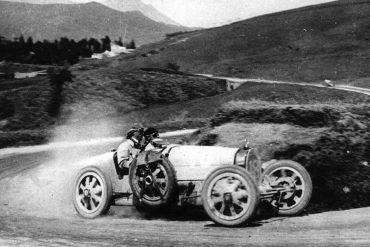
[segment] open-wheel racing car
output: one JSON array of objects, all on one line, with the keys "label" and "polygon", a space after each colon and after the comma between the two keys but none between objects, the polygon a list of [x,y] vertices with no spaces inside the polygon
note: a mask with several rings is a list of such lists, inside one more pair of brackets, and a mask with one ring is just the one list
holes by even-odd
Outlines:
[{"label": "open-wheel racing car", "polygon": [[279,214],[287,216],[296,215],[302,212],[308,204],[312,193],[312,184],[310,176],[303,166],[293,161],[283,160],[272,162],[263,167],[255,150],[246,144],[241,148],[232,148],[212,146],[169,145],[164,148],[141,152],[131,166],[127,175],[120,180],[117,173],[117,159],[114,151],[91,158],[83,163],[84,168],[80,170],[76,177],[73,189],[73,201],[75,208],[80,215],[87,218],[94,218],[107,212],[109,208],[117,199],[131,195],[133,204],[142,210],[165,206],[191,204],[203,206],[208,216],[215,222],[222,225],[231,226],[243,224],[253,217],[260,202],[267,201],[277,208]]}]

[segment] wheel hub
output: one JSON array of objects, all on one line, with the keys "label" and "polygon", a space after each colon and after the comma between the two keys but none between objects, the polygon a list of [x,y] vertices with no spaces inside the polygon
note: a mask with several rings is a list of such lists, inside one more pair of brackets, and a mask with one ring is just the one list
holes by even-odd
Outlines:
[{"label": "wheel hub", "polygon": [[290,192],[284,192],[282,198],[283,199],[288,199],[294,195],[295,185],[294,180],[292,178],[288,177],[283,177],[281,178],[280,178],[276,181],[278,185],[280,185],[286,188],[287,189],[294,190]]},{"label": "wheel hub", "polygon": [[90,190],[86,189],[83,191],[83,192],[84,197],[87,198],[85,197],[90,197],[91,195]]},{"label": "wheel hub", "polygon": [[233,200],[232,195],[231,193],[225,193],[224,196],[224,203],[227,205],[232,205]]},{"label": "wheel hub", "polygon": [[146,184],[148,185],[152,184],[152,178],[149,176],[148,175],[145,179]]}]

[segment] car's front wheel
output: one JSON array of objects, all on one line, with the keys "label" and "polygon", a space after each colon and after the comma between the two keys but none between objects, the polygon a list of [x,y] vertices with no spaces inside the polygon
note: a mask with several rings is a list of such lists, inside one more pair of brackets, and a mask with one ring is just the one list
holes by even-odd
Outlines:
[{"label": "car's front wheel", "polygon": [[304,167],[298,163],[291,160],[280,160],[267,166],[263,173],[263,177],[266,181],[272,188],[282,189],[286,190],[279,195],[279,198],[272,199],[271,204],[279,209],[279,215],[288,216],[292,216],[300,214],[307,206],[310,200],[312,193],[312,183],[310,175]]},{"label": "car's front wheel", "polygon": [[92,166],[83,169],[77,174],[74,185],[73,190],[73,200],[74,206],[76,210],[82,217],[89,218],[94,218],[101,215],[105,214],[109,209],[111,203],[112,195],[112,186],[110,178],[103,173],[99,168]]},{"label": "car's front wheel", "polygon": [[259,196],[256,184],[252,178],[245,169],[237,166],[225,166],[217,169],[210,174],[205,181],[202,188],[202,195],[203,207],[210,218],[216,223],[227,226],[236,226],[244,223],[254,215],[259,202]]}]

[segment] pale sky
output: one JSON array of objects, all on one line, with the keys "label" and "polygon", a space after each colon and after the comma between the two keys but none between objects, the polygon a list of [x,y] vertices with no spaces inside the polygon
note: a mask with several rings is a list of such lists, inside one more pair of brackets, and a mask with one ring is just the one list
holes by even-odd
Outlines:
[{"label": "pale sky", "polygon": [[[141,0],[145,3],[150,4],[175,21],[185,26],[196,27],[208,27],[222,25],[234,21],[249,18],[260,15],[304,6],[317,4],[334,1],[332,0]],[[105,0],[73,0],[71,1],[82,3],[90,2],[91,1],[102,2]]]},{"label": "pale sky", "polygon": [[332,0],[141,0],[145,3],[151,4],[156,8],[169,17],[179,23],[187,26],[208,27],[222,24],[238,19],[245,19],[268,13],[310,5],[334,1]]}]

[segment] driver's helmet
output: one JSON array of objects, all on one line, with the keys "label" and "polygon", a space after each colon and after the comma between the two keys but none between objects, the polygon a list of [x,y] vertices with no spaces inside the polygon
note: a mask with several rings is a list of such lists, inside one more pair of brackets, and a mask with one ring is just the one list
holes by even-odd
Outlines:
[{"label": "driver's helmet", "polygon": [[126,139],[130,139],[136,132],[140,132],[142,134],[144,133],[144,129],[142,128],[132,128],[127,132],[126,137]]},{"label": "driver's helmet", "polygon": [[144,136],[146,139],[151,138],[157,138],[159,137],[159,133],[157,129],[153,127],[149,127],[145,129],[144,132]]}]

